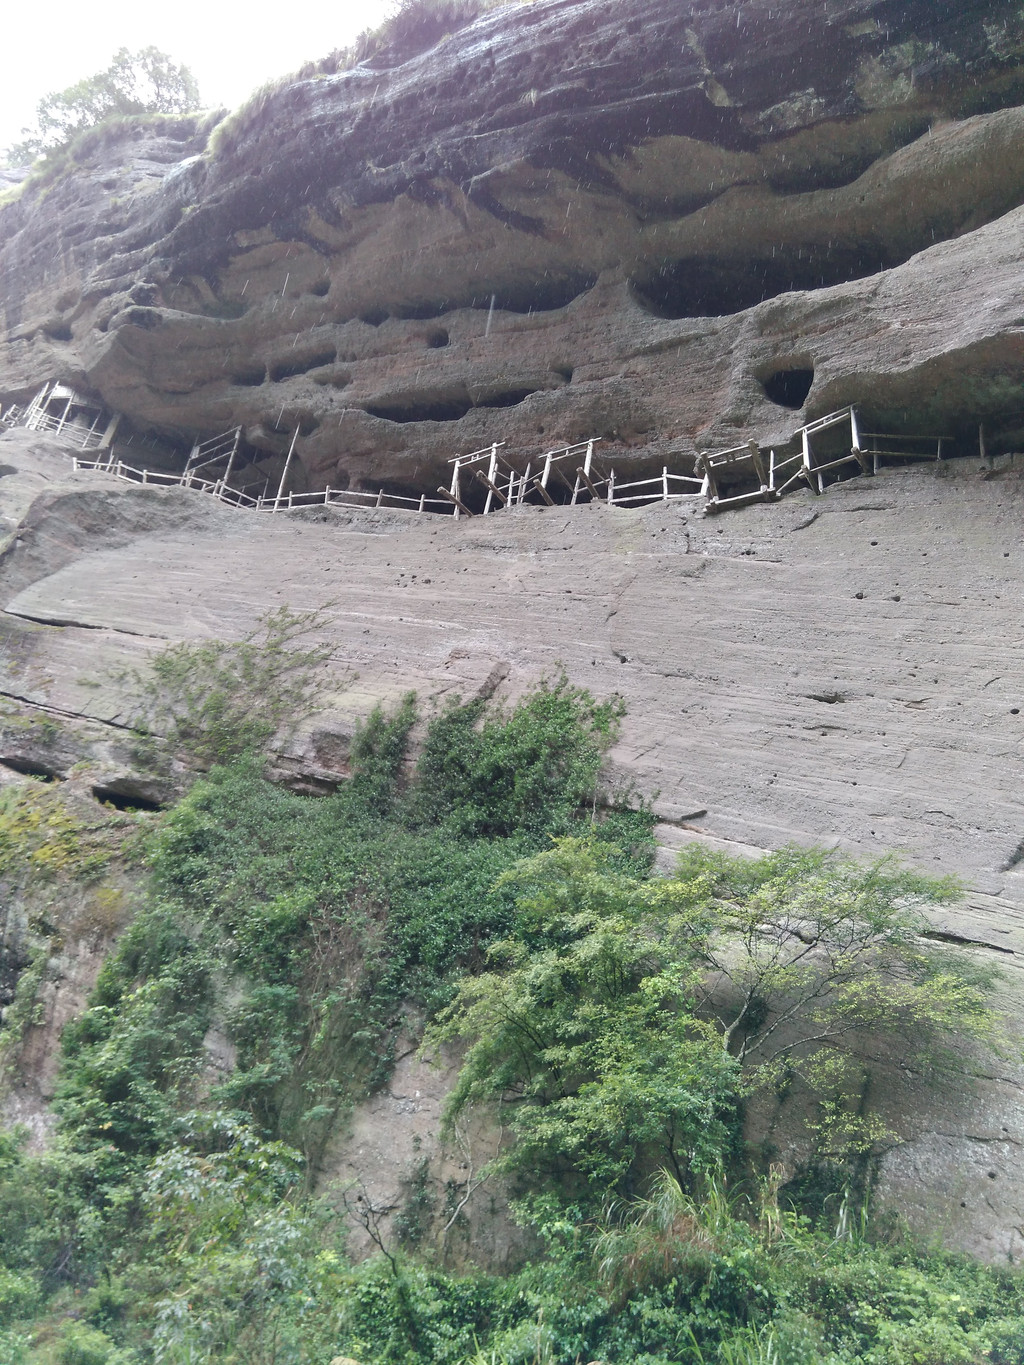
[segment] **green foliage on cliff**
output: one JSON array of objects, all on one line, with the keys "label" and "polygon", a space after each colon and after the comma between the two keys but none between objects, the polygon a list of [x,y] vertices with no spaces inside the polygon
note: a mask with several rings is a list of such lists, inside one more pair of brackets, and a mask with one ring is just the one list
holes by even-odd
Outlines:
[{"label": "green foliage on cliff", "polygon": [[[691,853],[671,878],[651,879],[650,814],[598,805],[599,770],[622,711],[555,677],[511,707],[454,704],[428,724],[415,765],[408,755],[415,699],[369,716],[352,743],[352,776],[335,795],[312,801],[268,784],[251,752],[211,771],[164,817],[149,845],[150,885],[80,1017],[65,1029],[51,1145],[32,1155],[14,1132],[0,1136],[0,1361],[41,1365],[320,1365],[339,1355],[386,1365],[570,1365],[580,1362],[716,1365],[1024,1365],[1024,1284],[1018,1275],[923,1251],[869,1211],[870,1160],[889,1135],[864,1112],[862,1076],[844,1046],[850,1037],[899,1031],[901,1049],[949,1067],[942,1040],[984,1044],[993,1029],[984,984],[951,955],[926,952],[915,907],[954,891],[883,863],[863,869],[828,853],[787,851],[756,863]],[[533,1254],[505,1277],[444,1268],[445,1239],[432,1245],[426,1188],[411,1255],[375,1200],[359,1188],[316,1194],[317,1165],[351,1104],[388,1080],[397,1048],[412,1046],[426,1019],[433,1048],[455,1040],[467,1050],[447,1118],[457,1143],[475,1107],[495,1108],[508,1136],[492,1166],[510,1185]],[[765,1086],[780,1096],[799,1090],[812,1116],[804,1183],[742,1147],[742,1105]],[[229,699],[252,682],[246,658],[226,647],[199,661]],[[41,842],[14,810],[6,867],[30,866]],[[376,1240],[381,1255],[354,1266],[344,1252],[347,1222]],[[159,686],[181,691],[195,681],[177,665]],[[458,1185],[442,1217],[459,1228]],[[185,714],[207,715],[204,689]]]},{"label": "green foliage on cliff", "polygon": [[191,113],[199,108],[199,92],[194,78],[186,66],[174,63],[170,57],[152,45],[133,53],[122,47],[116,52],[107,68],[81,80],[66,89],[49,93],[37,104],[35,128],[22,130],[29,136],[6,152],[8,164],[23,164],[43,154],[68,145],[77,137],[111,119],[151,114],[176,115]]},{"label": "green foliage on cliff", "polygon": [[155,653],[146,671],[137,670],[124,677],[134,693],[138,704],[133,721],[142,737],[160,737],[192,760],[207,766],[262,749],[279,730],[289,733],[315,710],[323,689],[322,667],[331,657],[330,645],[304,643],[322,623],[320,613],[291,611],[283,606],[264,615],[250,633],[238,641],[211,640],[175,643]]}]

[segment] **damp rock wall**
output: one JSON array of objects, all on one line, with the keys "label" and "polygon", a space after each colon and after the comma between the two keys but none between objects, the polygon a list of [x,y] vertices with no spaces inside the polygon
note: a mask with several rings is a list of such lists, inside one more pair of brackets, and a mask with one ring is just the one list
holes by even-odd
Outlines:
[{"label": "damp rock wall", "polygon": [[[628,710],[606,781],[653,798],[665,866],[689,839],[736,851],[795,843],[834,845],[865,859],[893,851],[913,865],[963,879],[965,903],[935,916],[931,934],[998,972],[995,1001],[1006,1017],[1003,1051],[967,1059],[967,1077],[909,1071],[882,1039],[869,1058],[879,1104],[909,1138],[883,1161],[880,1190],[924,1232],[990,1259],[1020,1258],[1024,1196],[1024,1076],[1018,1062],[1024,1018],[1024,867],[1022,602],[1024,473],[1018,456],[898,469],[707,518],[697,501],[635,508],[529,506],[472,519],[338,508],[275,513],[226,508],[197,490],[129,487],[98,471],[75,472],[58,446],[30,432],[0,436],[0,705],[0,778],[68,784],[86,799],[144,807],[174,801],[182,774],[148,770],[131,733],[134,698],[124,679],[170,641],[243,638],[268,610],[320,611],[319,638],[332,652],[324,709],[276,755],[276,777],[313,796],[344,782],[353,728],[377,702],[393,704],[414,687],[427,714],[455,696],[509,699],[560,669],[602,698],[619,692]],[[380,1203],[400,1206],[412,1182],[457,1180],[460,1157],[435,1144],[443,1082],[410,1062],[331,1148],[331,1170],[347,1179],[357,1172]],[[751,1132],[794,1169],[806,1155],[800,1114],[784,1103],[751,1114]],[[505,1236],[494,1228],[481,1191],[481,1232],[500,1264]]]},{"label": "damp rock wall", "polygon": [[514,464],[556,444],[600,437],[602,457],[617,467],[688,472],[696,449],[781,440],[800,421],[854,400],[880,429],[945,434],[970,450],[984,421],[996,450],[1018,443],[1021,299],[1017,270],[1024,196],[1024,19],[1009,0],[901,3],[880,0],[744,0],[744,4],[656,0],[539,0],[497,10],[420,51],[387,49],[354,68],[281,83],[217,126],[174,120],[111,135],[50,184],[28,186],[0,212],[0,399],[24,398],[45,378],[61,378],[98,395],[135,425],[181,445],[242,424],[246,443],[238,481],[253,490],[276,485],[293,433],[299,432],[290,485],[434,493],[453,455],[501,441]]}]

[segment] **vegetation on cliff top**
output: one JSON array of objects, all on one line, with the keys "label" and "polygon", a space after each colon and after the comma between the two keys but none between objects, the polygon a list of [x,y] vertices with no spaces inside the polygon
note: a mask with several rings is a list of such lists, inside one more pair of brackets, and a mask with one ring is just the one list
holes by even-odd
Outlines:
[{"label": "vegetation on cliff top", "polygon": [[200,106],[198,87],[190,71],[152,45],[133,53],[123,47],[116,52],[107,68],[81,80],[66,89],[49,93],[37,104],[35,128],[22,130],[27,134],[24,140],[8,149],[6,155],[8,165],[21,165],[42,155],[67,147],[82,134],[110,120],[143,115],[181,115],[195,112]]},{"label": "vegetation on cliff top", "polygon": [[[993,1023],[985,985],[952,954],[925,951],[914,907],[953,890],[883,864],[863,869],[828,854],[787,851],[756,863],[692,853],[672,878],[651,879],[651,816],[596,794],[601,763],[622,711],[556,677],[510,708],[455,703],[430,722],[415,766],[406,758],[415,702],[370,716],[352,747],[352,777],[334,796],[313,801],[269,785],[252,753],[208,773],[158,824],[149,846],[150,886],[104,967],[86,1012],[64,1030],[55,1135],[46,1152],[31,1154],[15,1131],[0,1137],[0,1361],[38,1365],[313,1365],[341,1354],[364,1362],[513,1365],[585,1361],[885,1365],[1024,1362],[1024,1285],[1017,1275],[918,1250],[895,1226],[870,1216],[871,1161],[895,1136],[864,1108],[864,1065],[846,1043],[866,1030],[945,1066],[944,1039],[988,1039]],[[494,1201],[510,1195],[533,1251],[506,1277],[451,1267],[473,1261],[455,1185],[441,1209],[426,1184],[414,1187],[393,1225],[362,1191],[316,1188],[324,1150],[354,1101],[386,1081],[400,1040],[416,1036],[426,1018],[430,1048],[457,1040],[469,1049],[447,1115],[454,1131],[472,1106],[492,1106],[510,1134],[492,1167]],[[744,1098],[761,1088],[800,1093],[810,1115],[805,1168],[794,1173],[742,1145]],[[39,841],[14,811],[5,859],[37,859]],[[355,1266],[345,1255],[347,1221],[375,1239],[381,1255]],[[221,735],[224,716],[201,689],[192,711]],[[171,655],[157,686],[181,696],[181,657]],[[204,659],[205,676],[233,678],[231,650]],[[205,731],[186,723],[176,738],[203,746]],[[229,1063],[210,1064],[212,1037]]]}]

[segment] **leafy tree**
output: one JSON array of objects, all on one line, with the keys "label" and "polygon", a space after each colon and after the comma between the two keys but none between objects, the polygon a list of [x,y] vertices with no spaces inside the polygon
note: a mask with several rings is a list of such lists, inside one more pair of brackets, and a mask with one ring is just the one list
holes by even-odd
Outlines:
[{"label": "leafy tree", "polygon": [[282,726],[288,733],[317,709],[324,685],[322,669],[332,656],[330,644],[298,645],[323,624],[319,612],[294,613],[283,606],[260,617],[257,626],[239,641],[208,640],[197,643],[177,642],[155,654],[146,673],[135,671],[119,676],[136,694],[138,709],[133,723],[144,738],[159,733],[201,766],[226,761],[264,746]]},{"label": "leafy tree", "polygon": [[463,982],[458,995],[429,1036],[433,1043],[466,1038],[471,1044],[445,1116],[449,1129],[471,1103],[496,1103],[519,1139],[498,1163],[505,1168],[544,1172],[561,1185],[575,1173],[599,1200],[623,1186],[639,1164],[669,1163],[681,1178],[718,1164],[727,1141],[726,1121],[736,1092],[738,1067],[719,1045],[716,1029],[693,1011],[700,985],[700,902],[687,884],[663,880],[642,882],[611,870],[608,853],[581,839],[563,839],[551,850],[524,861],[503,879],[519,891],[519,934],[491,948],[493,969]]},{"label": "leafy tree", "polygon": [[200,105],[198,86],[191,72],[154,46],[149,46],[133,53],[123,47],[118,50],[107,68],[63,90],[49,93],[37,105],[35,130],[25,129],[27,138],[9,150],[8,157],[11,162],[30,160],[46,151],[66,145],[79,134],[111,117],[154,113],[179,114],[195,111]]},{"label": "leafy tree", "polygon": [[515,707],[507,711],[481,700],[463,704],[456,701],[432,721],[416,771],[415,816],[425,824],[445,823],[455,834],[472,837],[503,837],[518,833],[535,834],[562,828],[577,811],[594,800],[601,761],[617,733],[624,707],[620,697],[600,704],[584,689],[573,686],[564,675],[544,681]]},{"label": "leafy tree", "polygon": [[864,866],[827,850],[789,848],[753,862],[694,849],[682,856],[677,877],[707,897],[698,950],[705,970],[697,1011],[714,1019],[725,1047],[743,1066],[746,1091],[771,1087],[782,1094],[797,1080],[808,1088],[818,1111],[810,1130],[818,1158],[825,1164],[874,1149],[897,1136],[861,1104],[868,1076],[851,1045],[855,1037],[899,1038],[904,1059],[934,1060],[945,1051],[951,1038],[991,1045],[998,1018],[987,1002],[993,973],[978,970],[963,955],[936,951],[927,940],[924,908],[958,899],[961,893],[955,880],[930,878],[899,866],[891,856]]},{"label": "leafy tree", "polygon": [[927,952],[921,935],[920,904],[956,895],[955,887],[897,868],[888,859],[865,868],[825,851],[787,850],[756,862],[691,853],[674,879],[644,882],[610,870],[607,853],[582,840],[566,839],[505,875],[518,892],[517,933],[490,950],[492,969],[462,982],[458,995],[433,1030],[432,1041],[468,1040],[469,1049],[446,1115],[449,1126],[474,1102],[496,1105],[519,1139],[498,1167],[581,1177],[593,1196],[603,1197],[655,1162],[671,1166],[678,1180],[711,1168],[727,1154],[726,1118],[741,1093],[797,1072],[819,1097],[818,1146],[833,1159],[867,1149],[884,1134],[876,1120],[858,1113],[856,1072],[844,1043],[857,1031],[898,1032],[904,1048],[927,1048],[950,1034],[990,1040],[996,1019],[986,1003],[986,983],[953,955]]}]

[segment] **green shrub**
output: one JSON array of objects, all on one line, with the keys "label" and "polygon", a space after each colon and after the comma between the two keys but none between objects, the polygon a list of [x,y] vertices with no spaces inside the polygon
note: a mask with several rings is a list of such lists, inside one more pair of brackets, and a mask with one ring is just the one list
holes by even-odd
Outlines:
[{"label": "green shrub", "polygon": [[155,654],[147,672],[124,675],[139,701],[133,724],[144,734],[160,734],[201,764],[229,761],[245,752],[259,750],[283,727],[289,732],[317,708],[322,689],[322,668],[332,655],[330,645],[300,646],[298,642],[320,626],[318,613],[294,613],[283,606],[261,618],[256,628],[238,642],[213,640],[197,643],[176,643]]},{"label": "green shrub", "polygon": [[[29,1153],[16,1133],[0,1135],[0,1320],[19,1325],[39,1314],[38,1346],[11,1328],[0,1334],[0,1361],[90,1365],[292,1365],[344,1356],[381,1365],[564,1365],[593,1360],[626,1365],[1024,1365],[1024,1278],[879,1235],[846,1157],[861,1159],[872,1134],[846,1125],[848,1076],[820,1072],[821,1154],[844,1201],[805,1197],[800,1211],[787,1203],[781,1168],[760,1174],[741,1147],[741,1102],[749,1084],[795,1080],[768,1065],[776,1018],[834,1033],[899,1026],[901,1041],[933,1052],[954,1027],[984,1043],[993,1025],[982,979],[922,950],[912,905],[945,889],[884,863],[861,869],[831,854],[789,850],[754,863],[691,853],[674,878],[650,878],[650,812],[596,809],[600,763],[622,711],[557,678],[510,707],[449,707],[428,725],[420,764],[408,763],[414,701],[369,716],[353,741],[351,782],[316,802],[270,785],[248,754],[201,777],[148,841],[152,879],[145,898],[104,965],[85,1012],[64,1029],[54,1133],[45,1152]],[[507,1140],[497,1163],[513,1181],[525,1259],[502,1275],[447,1272],[437,1262],[462,1250],[428,1245],[437,1167],[415,1169],[398,1219],[362,1190],[313,1199],[309,1186],[348,1106],[387,1078],[397,1045],[427,1018],[435,1038],[468,1045],[447,1118],[453,1126],[474,1103],[493,1104]],[[213,709],[213,733],[263,664],[217,650],[202,657],[230,695]],[[344,1255],[345,1218],[374,1238],[382,1254],[354,1267]],[[205,1046],[212,1026],[229,1033],[238,1065],[215,1076]],[[709,970],[736,982],[738,1005],[708,995]],[[448,1185],[447,1210],[486,1174],[479,1169]],[[41,846],[38,825],[18,827],[25,852]],[[80,1316],[52,1340],[53,1324],[72,1305]],[[292,660],[271,652],[282,692]],[[794,1073],[810,1073],[811,1047],[794,1058]],[[499,1212],[508,1190],[491,1185],[491,1210]],[[202,687],[190,710],[207,715]]]},{"label": "green shrub", "polygon": [[116,1350],[113,1342],[104,1332],[85,1323],[76,1322],[69,1325],[62,1334],[56,1352],[57,1365],[114,1365],[115,1357],[120,1355]]},{"label": "green shrub", "polygon": [[585,690],[571,685],[564,675],[542,684],[512,709],[489,708],[485,702],[453,703],[431,723],[417,767],[414,818],[423,823],[443,823],[460,836],[489,838],[563,831],[574,814],[596,802],[598,777],[603,756],[614,739],[625,708],[619,698],[600,704]]},{"label": "green shrub", "polygon": [[28,1316],[38,1303],[40,1296],[40,1288],[37,1280],[32,1274],[11,1270],[0,1266],[0,1325]]}]

